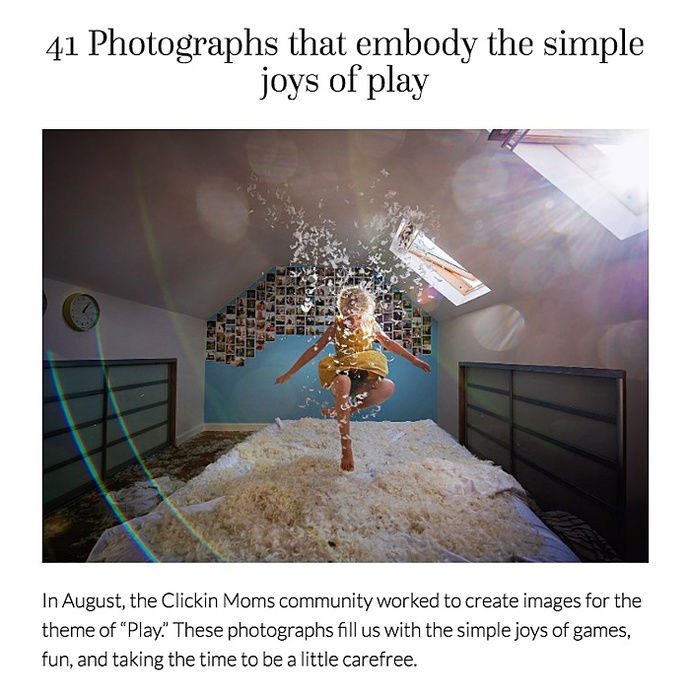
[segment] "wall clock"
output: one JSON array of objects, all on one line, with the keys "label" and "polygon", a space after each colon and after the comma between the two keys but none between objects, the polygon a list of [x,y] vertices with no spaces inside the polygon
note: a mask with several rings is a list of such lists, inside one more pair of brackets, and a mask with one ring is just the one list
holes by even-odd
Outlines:
[{"label": "wall clock", "polygon": [[97,301],[90,295],[83,293],[77,293],[71,295],[66,298],[63,304],[63,315],[68,325],[73,329],[79,331],[86,331],[91,329],[97,324],[100,314],[100,310]]}]

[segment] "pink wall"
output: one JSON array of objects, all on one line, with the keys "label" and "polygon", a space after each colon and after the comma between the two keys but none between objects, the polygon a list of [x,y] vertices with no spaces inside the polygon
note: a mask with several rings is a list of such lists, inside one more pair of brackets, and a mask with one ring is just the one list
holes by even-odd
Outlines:
[{"label": "pink wall", "polygon": [[647,265],[646,234],[642,234],[627,242],[620,242],[617,255],[598,261],[592,256],[579,266],[583,259],[569,260],[564,273],[551,281],[547,272],[542,279],[520,280],[511,268],[511,260],[505,260],[506,275],[511,277],[513,294],[490,307],[491,294],[485,296],[487,307],[439,323],[438,419],[441,426],[457,437],[458,431],[457,365],[459,361],[491,362],[621,369],[627,372],[627,445],[629,538],[642,558],[646,544],[648,468],[648,374]]}]

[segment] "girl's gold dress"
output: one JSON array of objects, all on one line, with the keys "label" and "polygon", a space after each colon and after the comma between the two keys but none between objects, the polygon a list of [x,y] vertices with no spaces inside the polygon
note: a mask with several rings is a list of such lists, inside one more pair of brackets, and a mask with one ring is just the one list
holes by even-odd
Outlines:
[{"label": "girl's gold dress", "polygon": [[335,326],[334,343],[336,354],[322,359],[319,363],[319,376],[322,387],[329,388],[338,373],[350,370],[363,370],[367,372],[369,379],[377,377],[386,377],[388,373],[387,359],[383,353],[371,349],[376,336],[375,326],[373,322],[362,322],[357,329],[351,329],[346,326],[343,318],[339,316],[335,318]]}]

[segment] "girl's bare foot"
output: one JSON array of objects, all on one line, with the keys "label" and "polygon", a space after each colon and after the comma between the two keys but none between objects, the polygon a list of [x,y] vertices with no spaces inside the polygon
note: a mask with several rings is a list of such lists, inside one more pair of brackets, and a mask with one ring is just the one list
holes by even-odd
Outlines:
[{"label": "girl's bare foot", "polygon": [[353,456],[351,450],[349,451],[343,451],[341,459],[341,469],[344,471],[354,471],[355,468]]}]

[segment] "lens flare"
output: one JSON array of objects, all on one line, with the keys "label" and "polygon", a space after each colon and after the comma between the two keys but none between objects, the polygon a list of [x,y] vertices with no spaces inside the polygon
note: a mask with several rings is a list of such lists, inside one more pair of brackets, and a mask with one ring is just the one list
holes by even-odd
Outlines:
[{"label": "lens flare", "polygon": [[420,292],[417,297],[417,303],[421,305],[424,312],[429,313],[435,309],[440,303],[442,295],[433,287],[427,287]]},{"label": "lens flare", "polygon": [[600,266],[602,257],[601,251],[605,251],[610,241],[610,233],[597,224],[591,217],[586,216],[587,223],[580,220],[576,226],[568,232],[567,241],[567,248],[571,266],[580,273],[589,273]]},{"label": "lens flare", "polygon": [[505,304],[498,304],[482,310],[478,311],[473,319],[473,333],[478,343],[483,347],[489,350],[502,352],[515,347],[520,344],[524,336],[526,323],[523,314],[513,307]]},{"label": "lens flare", "polygon": [[[119,507],[112,497],[96,466],[91,459],[74,420],[55,364],[55,357],[50,351],[46,351],[52,380],[59,400],[59,404],[66,423],[70,429],[70,434],[93,481],[110,509],[138,548],[148,561],[160,561],[154,553],[129,523],[127,517]],[[220,561],[226,561],[210,543],[205,540],[187,520],[184,515],[169,501],[148,468],[144,459],[136,446],[128,429],[109,380],[108,371],[104,368],[108,397],[114,409],[114,416],[120,427],[132,454],[133,459],[156,490],[165,505],[186,530]],[[105,363],[103,348],[99,331],[96,328],[96,338],[99,358]]]},{"label": "lens flare", "polygon": [[509,174],[505,163],[497,158],[488,157],[484,155],[479,155],[468,159],[458,167],[453,177],[452,186],[453,195],[456,206],[463,212],[470,215],[491,212],[496,215],[495,207],[506,201],[510,191]]},{"label": "lens flare", "polygon": [[[182,327],[181,318],[177,313],[178,308],[166,275],[162,257],[147,201],[142,176],[142,169],[139,154],[134,153],[131,160],[133,183],[136,194],[142,232],[156,280],[159,287],[167,309],[172,312],[169,317],[188,364],[192,369],[193,376],[202,391],[205,384],[205,369],[200,366],[197,360],[198,350],[190,341],[189,333]],[[98,328],[96,328],[99,350],[101,352],[101,340]],[[101,358],[105,356],[101,353]]]},{"label": "lens flare", "polygon": [[597,350],[598,356],[603,366],[614,368],[625,367],[630,378],[640,378],[647,372],[642,368],[646,367],[648,343],[648,322],[643,320],[637,320],[609,326],[597,343]]},{"label": "lens flare", "polygon": [[[548,289],[558,284],[560,280],[571,271],[568,256],[562,251],[551,246],[542,246],[524,251],[515,258],[510,265],[509,278],[512,288],[519,293],[528,293]],[[541,259],[544,263],[535,265],[535,260]]]},{"label": "lens flare", "polygon": [[70,429],[70,434],[81,456],[82,461],[107,504],[134,543],[149,561],[159,561],[155,555],[128,522],[126,517],[110,494],[103,481],[96,466],[91,459],[74,420],[63,390],[59,375],[54,364],[55,358],[51,352],[47,350],[47,358],[49,362],[50,374],[58,397],[61,410],[66,423]]},{"label": "lens flare", "polygon": [[197,187],[196,196],[197,210],[205,232],[214,238],[228,244],[236,244],[246,235],[249,219],[249,209],[246,197],[243,191],[239,190],[236,182],[229,178],[218,177],[204,181]]}]

